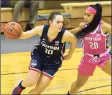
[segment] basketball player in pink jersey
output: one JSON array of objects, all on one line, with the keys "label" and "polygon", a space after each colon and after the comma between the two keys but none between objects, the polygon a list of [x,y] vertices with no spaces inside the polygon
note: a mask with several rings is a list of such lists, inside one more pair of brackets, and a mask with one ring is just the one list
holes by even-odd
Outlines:
[{"label": "basketball player in pink jersey", "polygon": [[78,72],[77,79],[76,81],[72,83],[70,90],[69,90],[67,95],[71,95],[76,94],[79,89],[86,83],[90,76],[92,76],[94,71],[96,67],[97,66],[103,70],[106,73],[111,76],[111,55],[108,53],[110,52],[108,42],[108,37],[111,32],[111,25],[110,25],[105,22],[101,20],[102,14],[102,6],[100,4],[96,4],[94,5],[90,5],[85,11],[84,18],[84,22],[80,23],[78,28],[77,28],[70,31],[75,34],[75,35],[78,39],[82,39],[83,47],[83,49],[84,53],[80,62],[80,64],[78,68]]}]

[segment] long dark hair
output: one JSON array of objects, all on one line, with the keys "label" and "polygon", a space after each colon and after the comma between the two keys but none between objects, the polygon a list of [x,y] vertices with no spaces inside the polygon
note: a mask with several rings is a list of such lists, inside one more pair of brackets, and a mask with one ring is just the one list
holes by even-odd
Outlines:
[{"label": "long dark hair", "polygon": [[87,25],[88,26],[84,28],[80,31],[75,34],[76,38],[80,39],[87,35],[87,34],[91,32],[95,29],[96,29],[101,20],[102,16],[102,6],[101,5],[97,3],[98,4],[92,5],[89,6],[93,8],[96,10],[96,15],[95,13],[93,20]]}]

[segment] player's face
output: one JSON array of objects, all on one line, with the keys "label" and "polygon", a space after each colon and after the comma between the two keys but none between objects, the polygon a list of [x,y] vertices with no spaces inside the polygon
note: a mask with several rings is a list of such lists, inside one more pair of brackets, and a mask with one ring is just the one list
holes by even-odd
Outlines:
[{"label": "player's face", "polygon": [[84,22],[87,24],[91,22],[93,20],[94,16],[90,11],[86,10],[85,9],[84,18]]},{"label": "player's face", "polygon": [[56,15],[54,19],[51,21],[50,20],[50,25],[53,29],[54,30],[58,32],[60,32],[63,26],[63,21],[64,19],[62,15]]}]

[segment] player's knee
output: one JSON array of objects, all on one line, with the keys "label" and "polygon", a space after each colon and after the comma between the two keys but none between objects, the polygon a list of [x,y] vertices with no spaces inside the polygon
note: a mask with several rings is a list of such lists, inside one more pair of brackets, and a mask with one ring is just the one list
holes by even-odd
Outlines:
[{"label": "player's knee", "polygon": [[37,83],[36,82],[30,81],[29,84],[29,86],[33,86]]},{"label": "player's knee", "polygon": [[30,80],[29,81],[29,86],[34,86],[36,84],[37,80],[33,79],[32,79]]},{"label": "player's knee", "polygon": [[17,4],[21,6],[23,6],[25,2],[23,1],[18,1]]},{"label": "player's knee", "polygon": [[33,5],[36,7],[39,7],[39,1],[37,0],[38,1],[33,1]]}]

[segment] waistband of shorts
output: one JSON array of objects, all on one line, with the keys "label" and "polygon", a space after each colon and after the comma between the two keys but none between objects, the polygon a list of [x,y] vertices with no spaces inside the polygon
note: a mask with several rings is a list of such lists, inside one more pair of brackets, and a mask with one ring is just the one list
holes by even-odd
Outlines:
[{"label": "waistband of shorts", "polygon": [[85,55],[88,55],[92,57],[98,56],[99,57],[103,57],[106,53],[107,55],[110,51],[110,49],[109,49],[105,52],[100,54],[96,54],[94,55],[89,53],[85,53]]}]

